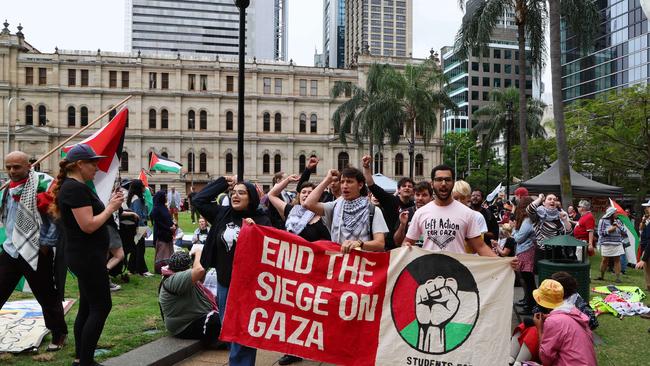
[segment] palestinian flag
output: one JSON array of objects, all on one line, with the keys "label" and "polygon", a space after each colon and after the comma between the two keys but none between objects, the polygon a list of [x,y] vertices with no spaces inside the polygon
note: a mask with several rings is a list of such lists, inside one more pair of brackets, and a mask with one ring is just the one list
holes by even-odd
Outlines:
[{"label": "palestinian flag", "polygon": [[149,170],[152,171],[159,171],[176,173],[180,173],[182,165],[180,163],[170,160],[155,153],[153,153],[151,157],[150,165]]},{"label": "palestinian flag", "polygon": [[[99,160],[98,166],[98,170],[93,181],[88,183],[95,191],[102,202],[106,205],[110,198],[119,171],[120,159],[122,153],[128,112],[128,108],[123,108],[111,121],[92,135],[81,142],[89,145],[99,155],[108,156]],[[65,157],[67,153],[74,145],[70,145],[62,148],[62,157]]]},{"label": "palestinian flag", "polygon": [[147,207],[148,213],[150,214],[153,208],[153,199],[150,187],[149,186],[147,176],[144,169],[141,169],[141,171],[138,179],[142,181],[144,186],[144,191],[143,198]]},{"label": "palestinian flag", "polygon": [[640,239],[638,234],[635,229],[633,224],[629,218],[627,214],[623,208],[610,198],[611,207],[614,207],[616,210],[616,217],[623,223],[625,232],[629,241],[630,245],[625,249],[625,253],[629,264],[636,264],[638,260],[638,251]]}]

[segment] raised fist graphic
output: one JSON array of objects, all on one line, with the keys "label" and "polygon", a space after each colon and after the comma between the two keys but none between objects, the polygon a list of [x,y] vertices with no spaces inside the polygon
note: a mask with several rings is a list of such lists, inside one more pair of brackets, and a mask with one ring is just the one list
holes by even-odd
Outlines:
[{"label": "raised fist graphic", "polygon": [[418,348],[424,352],[433,353],[441,353],[445,351],[445,338],[444,329],[446,324],[452,319],[459,309],[460,302],[457,295],[458,285],[454,278],[445,278],[439,276],[434,279],[430,279],[416,289],[416,316],[419,326]]}]

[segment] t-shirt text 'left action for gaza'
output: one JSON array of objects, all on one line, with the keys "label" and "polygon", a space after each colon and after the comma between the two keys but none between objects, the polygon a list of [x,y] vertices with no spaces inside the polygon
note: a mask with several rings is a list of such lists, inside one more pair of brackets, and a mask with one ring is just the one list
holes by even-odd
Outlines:
[{"label": "t-shirt text 'left action for gaza'", "polygon": [[[298,285],[298,281],[267,272],[260,272],[257,281],[259,287],[255,292],[258,299],[284,305],[321,316],[328,316],[327,305],[332,292],[331,288],[302,281]],[[293,327],[287,327],[287,314],[277,310],[270,315],[266,308],[257,307],[251,313],[248,328],[249,335],[270,339],[275,336],[278,340],[306,347],[316,346],[319,350],[324,350],[323,339],[323,323],[292,314],[288,320],[296,324],[295,330],[287,336],[286,330]],[[308,246],[264,236],[261,263],[276,268],[305,275],[312,273],[314,258],[314,250]],[[370,280],[373,274],[371,269],[376,263],[360,256],[331,251],[326,251],[328,262],[326,279],[344,282],[368,288],[374,284]],[[374,321],[379,296],[348,291],[341,293],[337,316],[346,321]]]}]

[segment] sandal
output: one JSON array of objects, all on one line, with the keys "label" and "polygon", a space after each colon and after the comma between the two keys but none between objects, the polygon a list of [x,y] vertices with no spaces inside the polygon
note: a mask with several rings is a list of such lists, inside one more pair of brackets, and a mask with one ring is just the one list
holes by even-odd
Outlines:
[{"label": "sandal", "polygon": [[[56,337],[53,336],[52,342],[48,345],[46,350],[49,352],[55,352],[60,350],[64,347],[67,336],[67,334],[63,334],[62,336]],[[57,338],[59,339],[54,339]]]}]

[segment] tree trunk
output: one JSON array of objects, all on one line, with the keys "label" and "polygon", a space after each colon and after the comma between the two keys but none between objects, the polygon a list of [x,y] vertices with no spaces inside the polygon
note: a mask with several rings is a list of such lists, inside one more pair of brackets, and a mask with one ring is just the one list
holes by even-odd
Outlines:
[{"label": "tree trunk", "polygon": [[[526,62],[525,33],[524,23],[518,25],[519,69],[519,89],[519,131],[522,167],[522,175],[521,179],[525,180],[529,178],[528,140],[526,124],[527,126],[527,116],[526,77],[526,70],[527,66]],[[506,183],[510,185],[511,181]]]},{"label": "tree trunk", "polygon": [[553,108],[556,130],[556,139],[558,156],[560,180],[561,200],[565,209],[572,204],[572,191],[567,144],[564,117],[562,86],[561,54],[560,33],[560,0],[549,0],[550,41],[550,52],[552,83],[552,90]]},{"label": "tree trunk", "polygon": [[409,177],[412,181],[414,178],[414,159],[415,153],[414,155],[415,143],[415,138],[416,122],[414,118],[411,130],[411,141],[410,145],[408,149],[409,157]]}]

